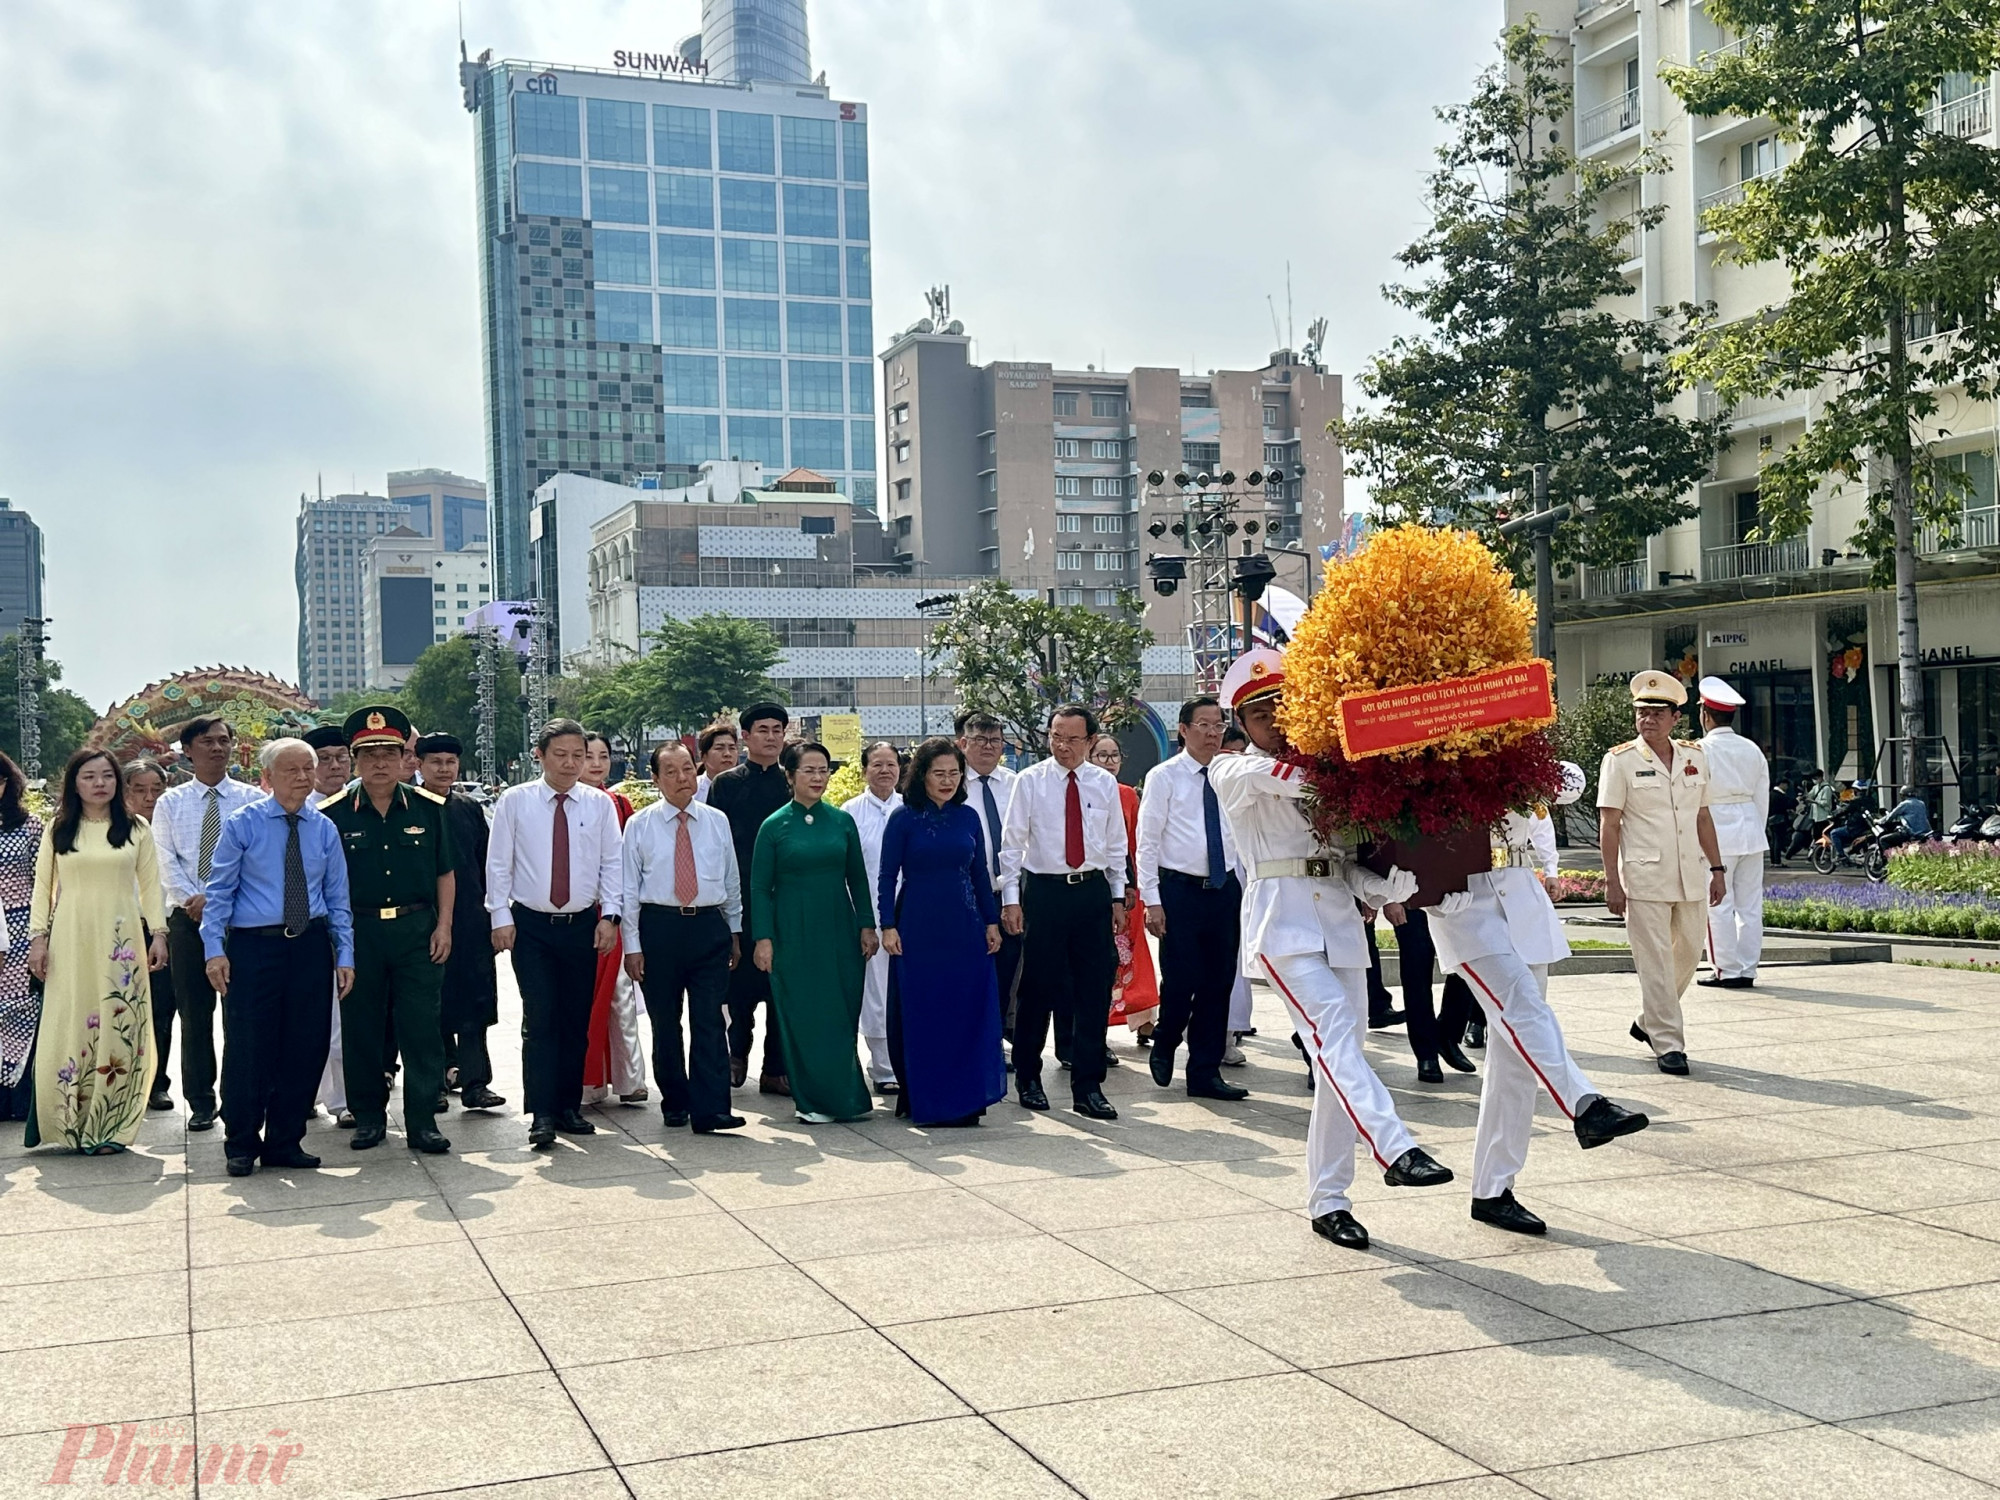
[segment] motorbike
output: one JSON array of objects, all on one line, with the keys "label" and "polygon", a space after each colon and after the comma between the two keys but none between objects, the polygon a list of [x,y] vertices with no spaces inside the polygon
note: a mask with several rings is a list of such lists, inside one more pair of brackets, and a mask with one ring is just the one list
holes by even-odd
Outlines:
[{"label": "motorbike", "polygon": [[1988,802],[1970,805],[1962,809],[1960,815],[1945,832],[1944,837],[1953,842],[2000,842],[2000,804]]},{"label": "motorbike", "polygon": [[1820,832],[1813,845],[1810,857],[1813,866],[1820,874],[1831,874],[1841,867],[1860,867],[1872,882],[1881,883],[1887,880],[1889,850],[1916,838],[1902,819],[1889,815],[1866,814],[1866,827],[1849,840],[1844,851],[1837,850],[1831,838],[1834,823],[1828,823]]}]

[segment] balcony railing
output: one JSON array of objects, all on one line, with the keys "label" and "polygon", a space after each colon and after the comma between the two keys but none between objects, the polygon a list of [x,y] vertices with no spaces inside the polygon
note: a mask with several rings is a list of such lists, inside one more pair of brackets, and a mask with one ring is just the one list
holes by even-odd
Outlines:
[{"label": "balcony railing", "polygon": [[1934,131],[1961,139],[1969,139],[1988,133],[1992,127],[1990,86],[1980,86],[1962,97],[1933,105],[1927,112],[1926,123]]},{"label": "balcony railing", "polygon": [[1583,113],[1577,122],[1579,150],[1602,143],[1628,131],[1637,129],[1640,124],[1640,91],[1633,89]]},{"label": "balcony railing", "polygon": [[1783,168],[1777,168],[1725,186],[1702,195],[1698,201],[1698,212],[1703,215],[1713,209],[1734,205],[1743,201],[1746,187],[1751,183],[1765,181],[1777,176]]},{"label": "balcony railing", "polygon": [[1717,582],[1805,571],[1809,564],[1809,545],[1806,537],[1797,537],[1777,542],[1753,542],[1703,549],[1703,582]]},{"label": "balcony railing", "polygon": [[2000,509],[1991,506],[1962,512],[1955,533],[1936,526],[1920,527],[1917,544],[1919,554],[1929,554],[1986,549],[2000,547]]},{"label": "balcony railing", "polygon": [[1638,592],[1643,586],[1645,567],[1644,558],[1605,567],[1584,567],[1579,574],[1581,596],[1586,599],[1607,599]]},{"label": "balcony railing", "polygon": [[1741,55],[1745,47],[1747,38],[1740,37],[1728,43],[1702,53],[1696,58],[1695,66],[1703,71],[1712,71],[1716,65],[1725,59]]}]

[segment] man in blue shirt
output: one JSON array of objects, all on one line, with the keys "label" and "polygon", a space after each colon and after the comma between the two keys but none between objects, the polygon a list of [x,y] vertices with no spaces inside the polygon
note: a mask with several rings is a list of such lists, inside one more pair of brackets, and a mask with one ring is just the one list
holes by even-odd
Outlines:
[{"label": "man in blue shirt", "polygon": [[316,752],[301,739],[285,738],[264,745],[259,755],[267,797],[237,810],[224,820],[214,853],[200,922],[208,979],[223,1002],[225,1048],[221,1084],[227,1170],[231,1176],[247,1176],[257,1167],[317,1168],[321,1160],[300,1147],[328,1050],[330,1029],[329,985],[342,997],[353,982],[353,929],[345,860],[335,826],[313,804]]},{"label": "man in blue shirt", "polygon": [[1927,805],[1915,787],[1906,788],[1904,798],[1891,809],[1890,818],[1901,820],[1910,835],[1918,839],[1926,839],[1931,835],[1932,829]]}]

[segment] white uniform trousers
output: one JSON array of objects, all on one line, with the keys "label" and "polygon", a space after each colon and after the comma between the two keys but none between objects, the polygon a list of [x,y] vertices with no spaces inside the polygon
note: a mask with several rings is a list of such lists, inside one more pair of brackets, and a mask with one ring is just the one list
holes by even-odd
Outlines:
[{"label": "white uniform trousers", "polygon": [[1555,1015],[1546,1001],[1548,966],[1527,964],[1515,953],[1484,955],[1459,966],[1485,1011],[1488,1024],[1488,1047],[1474,1147],[1473,1197],[1494,1198],[1509,1189],[1525,1163],[1531,1137],[1537,1089],[1545,1088],[1566,1117],[1574,1119],[1579,1101],[1597,1092],[1570,1056]]},{"label": "white uniform trousers", "polygon": [[1308,1212],[1313,1217],[1350,1208],[1357,1138],[1380,1167],[1386,1169],[1416,1143],[1396,1113],[1390,1094],[1366,1060],[1362,1047],[1367,1029],[1366,969],[1333,970],[1320,953],[1271,958],[1259,957],[1259,964],[1287,1007],[1316,1075],[1307,1144],[1307,1167],[1310,1180]]},{"label": "white uniform trousers", "polygon": [[1765,851],[1723,857],[1726,887],[1723,900],[1708,911],[1708,957],[1716,976],[1725,978],[1754,977],[1762,950]]},{"label": "white uniform trousers", "polygon": [[336,993],[332,1003],[332,1019],[328,1057],[315,1100],[330,1113],[336,1116],[347,1108],[340,1023],[340,1004]]},{"label": "white uniform trousers", "polygon": [[1625,922],[1641,992],[1640,1028],[1647,1032],[1655,1055],[1685,1051],[1681,998],[1698,968],[1708,909],[1702,901],[1665,902],[1628,899]]},{"label": "white uniform trousers", "polygon": [[879,950],[866,964],[859,1030],[869,1055],[866,1069],[870,1082],[878,1084],[893,1081],[895,1075],[890,1058],[887,1034],[887,990],[891,955]]},{"label": "white uniform trousers", "polygon": [[1253,1026],[1253,1000],[1249,977],[1239,973],[1236,977],[1229,1010],[1228,1029],[1232,1034],[1247,1033]]}]

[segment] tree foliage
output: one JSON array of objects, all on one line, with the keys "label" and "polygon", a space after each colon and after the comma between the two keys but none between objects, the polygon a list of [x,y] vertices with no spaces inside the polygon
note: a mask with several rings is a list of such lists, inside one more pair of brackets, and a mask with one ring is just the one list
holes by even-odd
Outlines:
[{"label": "tree foliage", "polygon": [[951,616],[931,631],[931,651],[947,656],[962,710],[982,710],[1001,720],[1015,744],[1039,753],[1046,751],[1047,711],[1065,701],[1089,703],[1108,726],[1136,718],[1141,684],[1141,653],[1154,637],[1139,621],[1139,600],[1123,594],[1117,614],[1100,614],[1081,606],[1056,605],[1037,595],[1022,596],[1003,580],[982,582],[959,596]]},{"label": "tree foliage", "polygon": [[1502,33],[1499,61],[1480,75],[1470,102],[1438,111],[1453,131],[1429,180],[1430,227],[1398,259],[1426,281],[1384,288],[1385,297],[1428,324],[1425,333],[1397,340],[1364,371],[1361,384],[1373,407],[1336,426],[1358,473],[1372,480],[1372,495],[1392,519],[1472,525],[1522,572],[1527,542],[1496,535],[1535,462],[1548,462],[1550,502],[1579,507],[1552,537],[1556,561],[1607,565],[1629,560],[1648,537],[1693,514],[1687,491],[1710,464],[1717,425],[1683,420],[1669,409],[1677,381],[1667,359],[1676,337],[1667,322],[1613,310],[1635,290],[1619,269],[1664,211],[1657,207],[1617,211],[1646,173],[1665,169],[1651,150],[1625,166],[1582,160],[1560,142],[1573,91],[1530,20]]},{"label": "tree foliage", "polygon": [[1875,584],[1897,589],[1903,735],[1923,734],[1916,601],[1916,529],[1926,521],[1955,532],[1964,491],[1930,453],[1927,435],[1961,404],[1952,387],[1974,402],[1992,397],[2000,351],[2000,152],[1959,137],[1938,108],[1942,86],[1957,76],[1985,80],[2000,59],[2000,0],[1709,0],[1709,17],[1743,37],[1741,47],[1700,67],[1664,69],[1663,77],[1694,114],[1772,118],[1794,157],[1780,172],[1745,184],[1740,202],[1709,211],[1707,223],[1731,242],[1725,253],[1739,263],[1780,262],[1791,276],[1785,305],[1730,324],[1703,317],[1681,364],[1728,401],[1798,392],[1818,393],[1803,436],[1761,465],[1759,538],[1781,538],[1805,532],[1822,485],[1832,476],[1866,487],[1865,513],[1853,542],[1875,563]]},{"label": "tree foliage", "polygon": [[[57,686],[63,674],[60,661],[44,656],[39,716],[41,731],[40,766],[44,775],[55,775],[70,755],[81,746],[99,716],[84,698],[68,689]],[[18,637],[10,633],[0,640],[0,749],[19,763],[20,732],[18,688]]]},{"label": "tree foliage", "polygon": [[[449,732],[462,740],[469,775],[476,753],[478,722],[475,674],[478,644],[473,636],[461,634],[428,648],[420,655],[399,694],[361,694],[362,705],[391,701],[400,706],[420,732]],[[496,755],[504,763],[522,752],[523,735],[520,671],[512,649],[499,649],[496,678]]]},{"label": "tree foliage", "polygon": [[768,675],[783,651],[775,633],[764,623],[713,614],[686,621],[667,620],[645,638],[645,653],[612,666],[586,669],[575,686],[575,711],[590,727],[623,735],[635,747],[658,728],[677,733],[700,730],[722,710],[781,696]]}]

